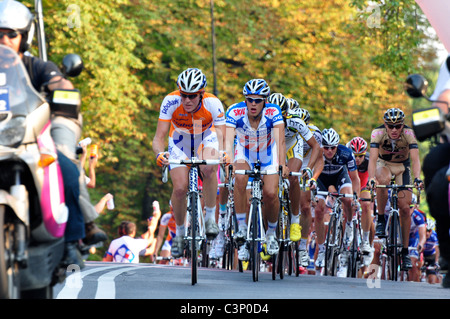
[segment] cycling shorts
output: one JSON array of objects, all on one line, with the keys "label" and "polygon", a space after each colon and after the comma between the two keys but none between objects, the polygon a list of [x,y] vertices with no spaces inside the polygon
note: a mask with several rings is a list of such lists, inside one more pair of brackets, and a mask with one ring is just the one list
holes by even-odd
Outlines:
[{"label": "cycling shorts", "polygon": [[250,169],[253,169],[255,163],[259,160],[261,164],[261,170],[278,170],[279,163],[278,162],[278,151],[276,143],[273,143],[263,150],[259,151],[252,151],[245,147],[238,142],[235,146],[235,151],[234,162],[240,163],[245,162],[249,165]]},{"label": "cycling shorts", "polygon": [[[349,176],[346,167],[337,174],[330,175],[326,174],[321,174],[317,181],[317,187],[318,191],[323,191],[327,192],[331,185],[335,186],[338,192],[341,192],[341,189],[345,187],[352,187],[352,182]],[[325,200],[325,196],[317,195],[316,198]]]},{"label": "cycling shorts", "polygon": [[391,174],[391,175],[395,175],[395,183],[399,185],[407,185],[411,183],[410,168],[410,162],[408,161],[400,163],[395,163],[386,161],[382,159],[378,158],[376,163],[377,167],[384,167],[388,168]]},{"label": "cycling shorts", "polygon": [[297,133],[296,135],[286,140],[287,160],[289,160],[292,158],[296,158],[302,161],[303,161],[303,144],[304,146],[303,140]]},{"label": "cycling shorts", "polygon": [[409,249],[409,256],[414,258],[419,259],[419,254],[417,249],[419,241],[419,233],[417,232],[414,234],[410,234],[409,238],[409,242],[408,247],[411,248],[415,248],[413,249]]},{"label": "cycling shorts", "polygon": [[[216,150],[217,154],[219,150],[219,144],[216,132],[212,131],[207,131],[203,134],[199,135],[195,135],[183,134],[177,135],[178,139],[176,139],[173,137],[169,137],[169,141],[168,150],[170,159],[178,160],[185,159],[189,159],[194,156],[199,158],[203,158],[202,153],[203,149],[208,148]],[[170,169],[186,165],[171,164]]]}]

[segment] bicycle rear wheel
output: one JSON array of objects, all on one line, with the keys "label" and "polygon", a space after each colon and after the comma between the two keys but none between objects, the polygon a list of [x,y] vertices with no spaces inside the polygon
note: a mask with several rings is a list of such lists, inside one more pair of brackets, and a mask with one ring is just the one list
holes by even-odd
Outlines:
[{"label": "bicycle rear wheel", "polygon": [[391,223],[389,227],[388,238],[389,241],[388,246],[388,253],[389,251],[388,257],[390,277],[391,281],[397,281],[398,279],[399,256],[398,247],[398,223],[399,223],[398,219],[398,215],[394,212],[392,212]]},{"label": "bicycle rear wheel", "polygon": [[359,225],[355,219],[353,222],[353,240],[350,249],[349,263],[348,272],[349,277],[356,278],[357,276],[358,268],[360,259],[359,254],[359,247],[358,243],[360,242],[360,236]]},{"label": "bicycle rear wheel", "polygon": [[331,275],[332,277],[335,273],[335,267],[336,263],[335,258],[337,247],[338,238],[337,237],[338,228],[336,214],[332,214],[329,221],[325,249],[325,256],[324,275],[326,276]]}]

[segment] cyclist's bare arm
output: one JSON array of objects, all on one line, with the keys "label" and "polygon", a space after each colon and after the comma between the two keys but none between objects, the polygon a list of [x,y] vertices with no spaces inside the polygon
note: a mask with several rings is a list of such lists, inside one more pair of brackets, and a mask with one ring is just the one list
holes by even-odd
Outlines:
[{"label": "cyclist's bare arm", "polygon": [[322,154],[321,148],[319,144],[313,135],[308,141],[305,142],[311,147],[311,156],[308,163],[308,168],[309,166],[312,170],[315,166],[317,161]]},{"label": "cyclist's bare arm", "polygon": [[280,123],[282,124],[275,125],[273,129],[275,141],[278,148],[278,159],[279,165],[283,166],[282,167],[283,173],[283,178],[287,178],[289,173],[286,163],[286,150],[285,137],[284,130],[285,132],[284,123]]},{"label": "cyclist's bare arm", "polygon": [[225,133],[225,149],[227,153],[230,158],[231,163],[234,163],[234,145],[235,129],[234,127],[226,126]]},{"label": "cyclist's bare arm", "polygon": [[317,180],[322,172],[324,167],[323,150],[319,145],[319,155],[314,166],[313,166],[309,168],[313,169],[313,174],[312,178],[315,180]]},{"label": "cyclist's bare arm", "polygon": [[413,177],[416,178],[420,179],[421,167],[419,155],[419,149],[410,149],[411,164],[412,174],[413,172]]},{"label": "cyclist's bare arm", "polygon": [[370,150],[368,170],[368,178],[369,182],[370,180],[375,178],[376,168],[376,164],[379,154],[379,149],[377,148],[371,147]]},{"label": "cyclist's bare arm", "polygon": [[226,125],[224,124],[222,125],[213,126],[215,127],[215,128],[219,144],[219,151],[227,149],[226,148]]},{"label": "cyclist's bare arm", "polygon": [[353,192],[356,192],[358,199],[360,196],[360,188],[361,190],[360,184],[360,180],[357,169],[353,171],[350,171],[348,172],[351,179],[352,183]]},{"label": "cyclist's bare arm", "polygon": [[170,127],[170,121],[168,121],[158,120],[157,128],[156,131],[155,135],[153,139],[152,147],[155,154],[157,154],[165,151],[166,141]]}]

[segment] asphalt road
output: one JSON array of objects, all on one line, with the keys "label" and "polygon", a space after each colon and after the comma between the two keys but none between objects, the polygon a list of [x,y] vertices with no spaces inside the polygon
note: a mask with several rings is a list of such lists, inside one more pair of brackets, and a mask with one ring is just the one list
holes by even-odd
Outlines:
[{"label": "asphalt road", "polygon": [[395,282],[380,280],[328,277],[311,275],[287,276],[283,279],[272,280],[271,273],[261,271],[258,282],[253,282],[251,271],[242,272],[199,267],[198,283],[192,287],[190,267],[149,264],[124,264],[97,262],[87,262],[85,268],[80,272],[75,269],[67,278],[65,282],[54,287],[54,296],[58,299],[119,299],[202,300],[245,300],[326,299],[398,299],[450,299],[450,289],[444,289],[439,285],[431,285],[426,283],[408,282]]}]

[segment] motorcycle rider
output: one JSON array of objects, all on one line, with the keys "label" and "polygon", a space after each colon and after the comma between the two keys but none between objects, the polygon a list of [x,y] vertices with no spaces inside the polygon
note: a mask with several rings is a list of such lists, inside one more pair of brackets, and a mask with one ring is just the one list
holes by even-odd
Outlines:
[{"label": "motorcycle rider", "polygon": [[[436,232],[439,240],[440,254],[440,258],[439,262],[442,272],[448,272],[450,260],[450,216],[448,192],[449,192],[449,182],[446,175],[449,167],[450,153],[450,134],[449,121],[447,120],[445,125],[445,129],[441,135],[441,139],[442,143],[432,148],[424,158],[422,167],[424,175],[424,181],[428,204],[430,213],[436,221]],[[439,101],[444,101],[450,104],[450,74],[448,61],[445,61],[441,67],[435,89],[430,99],[437,102],[432,105],[440,108],[445,115],[449,112],[447,104]],[[450,288],[450,276],[446,274],[441,285],[445,288]],[[450,55],[447,59],[450,59]]]},{"label": "motorcycle rider", "polygon": [[[83,262],[77,248],[79,240],[85,238],[85,223],[79,202],[80,190],[79,178],[80,174],[76,164],[71,159],[75,159],[75,150],[77,142],[81,134],[81,115],[77,119],[52,116],[52,125],[51,134],[58,149],[57,156],[63,174],[65,202],[69,210],[69,215],[65,232],[65,239],[64,264],[77,264],[83,268]],[[14,50],[21,58],[30,77],[31,82],[36,91],[50,93],[56,89],[74,90],[74,85],[66,79],[56,65],[52,62],[46,62],[25,52],[30,46],[33,35],[32,29],[33,15],[25,5],[13,0],[0,1],[0,43]]]}]

